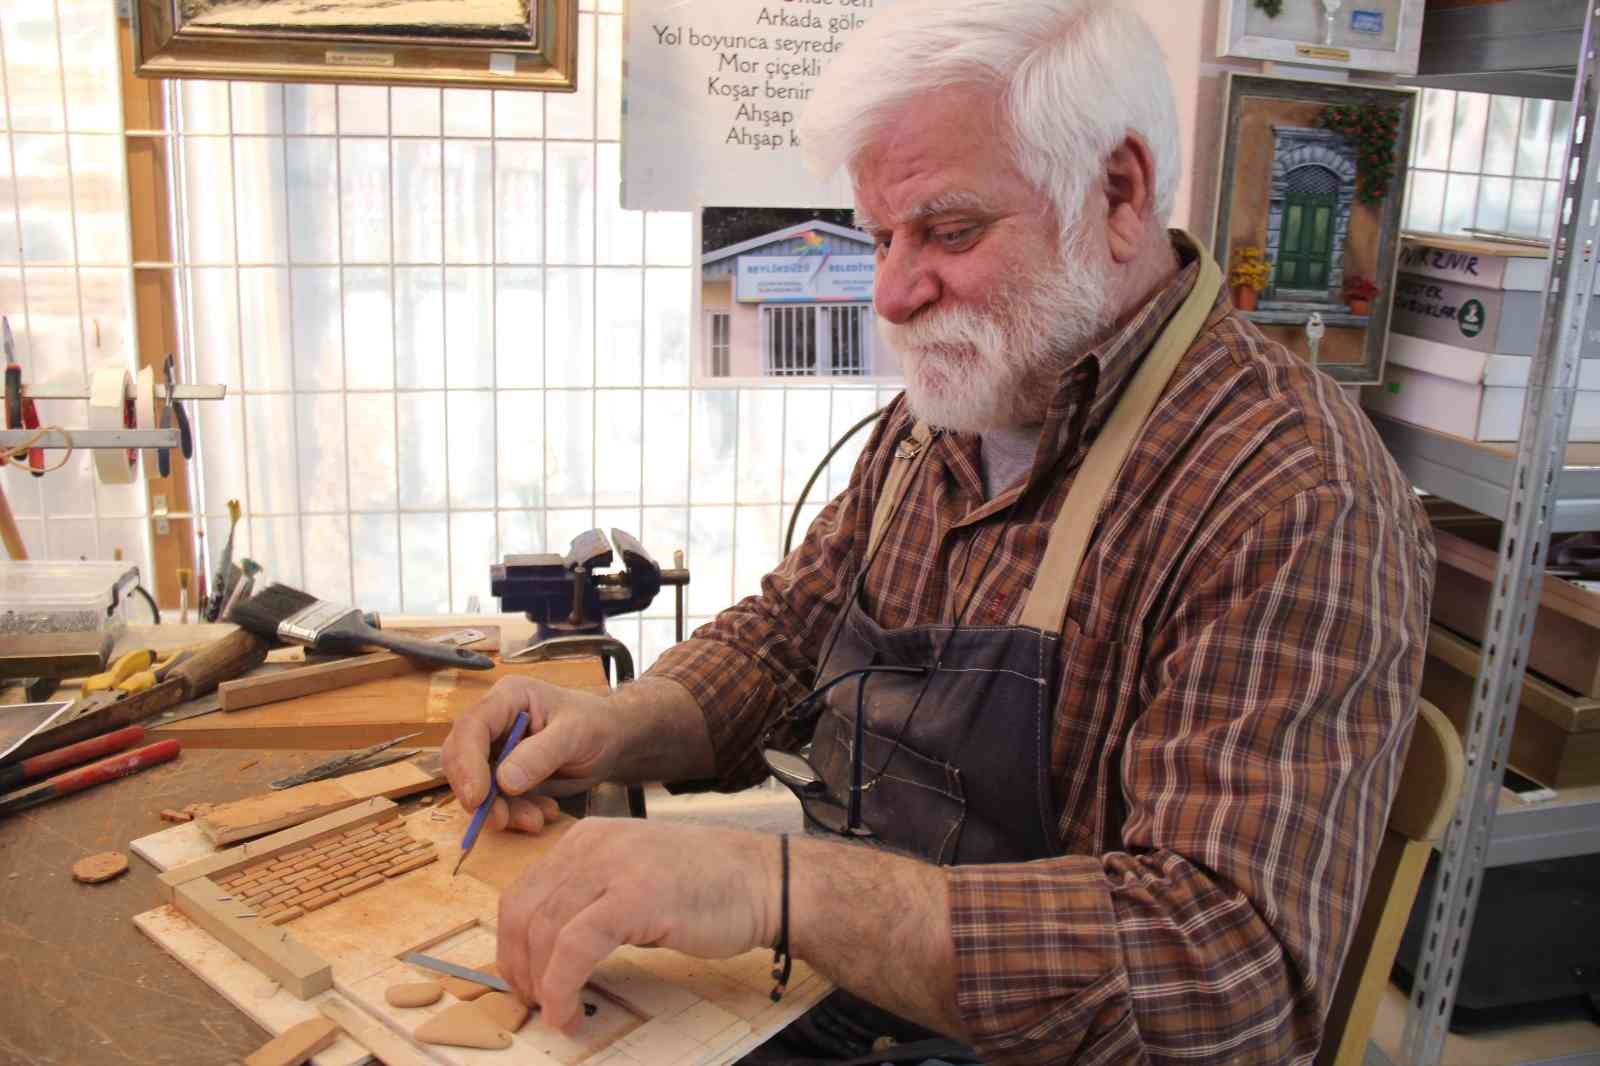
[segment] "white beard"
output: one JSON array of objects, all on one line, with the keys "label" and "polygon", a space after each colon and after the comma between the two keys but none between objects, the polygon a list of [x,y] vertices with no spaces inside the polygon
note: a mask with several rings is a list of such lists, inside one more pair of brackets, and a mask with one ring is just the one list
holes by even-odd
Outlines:
[{"label": "white beard", "polygon": [[1068,238],[1057,261],[1038,274],[1021,277],[994,296],[985,310],[962,308],[928,310],[902,325],[875,318],[878,338],[899,354],[906,381],[907,400],[913,414],[928,424],[958,432],[976,432],[1041,422],[1054,395],[1056,380],[1068,359],[1102,336],[1114,321],[1105,269],[1077,250],[1081,242]]}]

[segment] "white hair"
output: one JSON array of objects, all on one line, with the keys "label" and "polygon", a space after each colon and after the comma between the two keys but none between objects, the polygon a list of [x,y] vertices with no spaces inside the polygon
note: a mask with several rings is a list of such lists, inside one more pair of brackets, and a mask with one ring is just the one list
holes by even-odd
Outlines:
[{"label": "white hair", "polygon": [[1145,23],[1117,0],[903,0],[870,18],[822,75],[798,125],[806,166],[822,178],[855,161],[900,113],[928,93],[955,85],[995,93],[1005,110],[1019,172],[1051,201],[1064,228],[1078,215],[1099,167],[1132,131],[1147,143],[1155,161],[1155,220],[1164,226],[1172,213],[1181,170],[1181,140],[1171,82],[1160,46]]}]

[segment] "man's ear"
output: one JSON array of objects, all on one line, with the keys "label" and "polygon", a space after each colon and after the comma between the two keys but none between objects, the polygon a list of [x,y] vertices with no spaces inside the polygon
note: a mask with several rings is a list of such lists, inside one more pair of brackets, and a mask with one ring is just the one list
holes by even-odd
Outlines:
[{"label": "man's ear", "polygon": [[1108,245],[1113,258],[1117,263],[1127,263],[1139,256],[1148,240],[1149,225],[1155,210],[1155,163],[1148,145],[1136,134],[1130,133],[1111,153],[1105,165],[1104,183]]}]

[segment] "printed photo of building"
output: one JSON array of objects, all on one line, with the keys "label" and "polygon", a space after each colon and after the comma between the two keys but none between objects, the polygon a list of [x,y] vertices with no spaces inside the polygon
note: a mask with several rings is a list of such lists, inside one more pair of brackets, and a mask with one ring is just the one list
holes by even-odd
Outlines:
[{"label": "printed photo of building", "polygon": [[898,360],[875,339],[872,296],[875,262],[871,237],[861,231],[816,216],[820,214],[846,215],[842,212],[773,211],[749,212],[728,208],[708,208],[703,214],[703,247],[717,243],[719,234],[738,232],[739,215],[717,215],[713,212],[738,212],[769,223],[774,215],[796,216],[795,223],[705,250],[701,257],[700,334],[696,364],[697,380],[813,377],[894,378],[900,375]]}]

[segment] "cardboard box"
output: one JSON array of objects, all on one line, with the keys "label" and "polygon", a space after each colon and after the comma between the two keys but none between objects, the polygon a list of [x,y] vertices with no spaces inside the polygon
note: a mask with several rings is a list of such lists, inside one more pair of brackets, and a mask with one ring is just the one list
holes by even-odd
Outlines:
[{"label": "cardboard box", "polygon": [[[1362,405],[1377,413],[1453,435],[1481,441],[1513,441],[1518,440],[1533,357],[1492,354],[1396,333],[1391,336],[1383,384],[1363,389]],[[1600,359],[1582,362],[1569,439],[1578,442],[1600,441]]]},{"label": "cardboard box", "polygon": [[[1390,328],[1392,334],[1403,334],[1492,354],[1531,356],[1537,349],[1544,308],[1544,294],[1536,291],[1502,291],[1413,274],[1397,274]],[[1600,359],[1600,330],[1591,329],[1583,342],[1582,357]],[[1600,323],[1591,305],[1591,322]]]},{"label": "cardboard box", "polygon": [[1549,248],[1495,241],[1441,237],[1427,238],[1403,237],[1399,261],[1399,272],[1494,290],[1539,292],[1544,289],[1549,272]]}]

